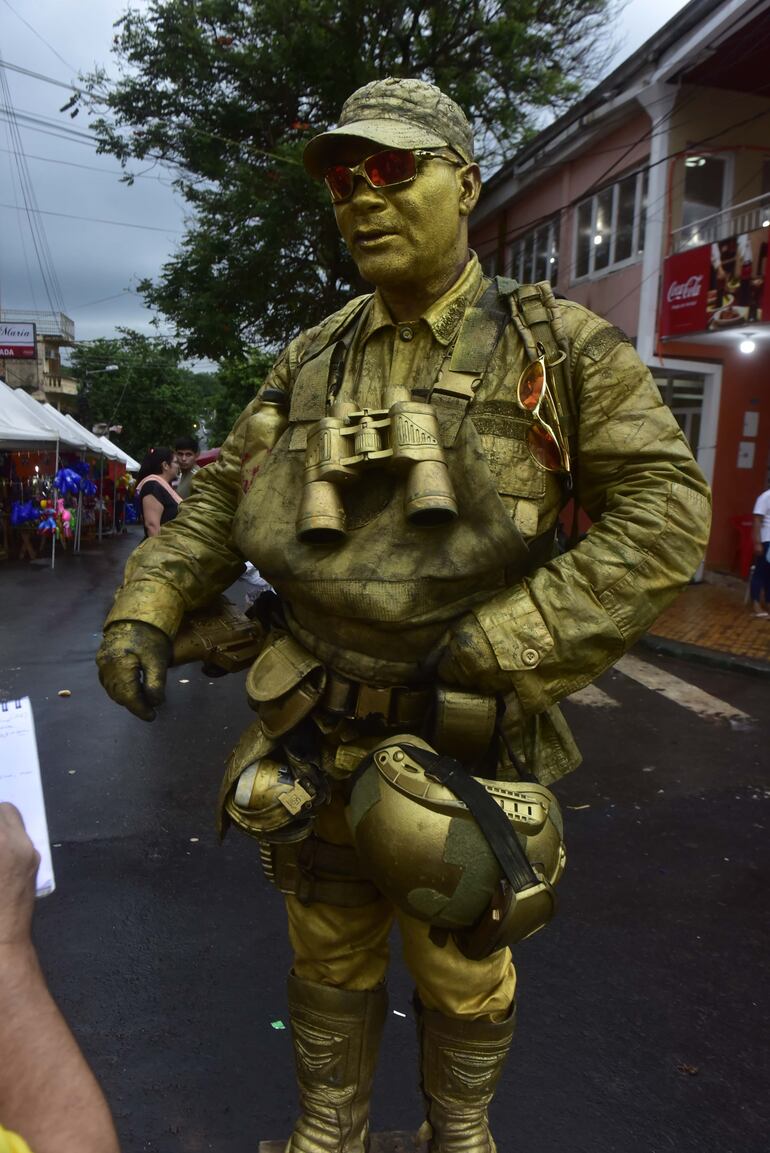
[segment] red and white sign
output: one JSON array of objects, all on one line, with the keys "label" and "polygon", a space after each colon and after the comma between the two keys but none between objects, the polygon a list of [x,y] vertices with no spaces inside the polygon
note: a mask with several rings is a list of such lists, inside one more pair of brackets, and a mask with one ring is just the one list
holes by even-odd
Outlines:
[{"label": "red and white sign", "polygon": [[674,255],[666,260],[664,266],[659,332],[661,337],[665,337],[706,330],[707,325],[707,310],[711,265],[709,244]]},{"label": "red and white sign", "polygon": [[721,333],[770,322],[770,277],[768,273],[768,242],[770,235],[766,229],[758,229],[751,232],[723,237],[714,242],[669,257],[664,264],[659,326],[659,333],[662,338],[701,332]]},{"label": "red and white sign", "polygon": [[6,322],[0,321],[0,359],[34,359],[36,354],[35,343],[35,324],[31,322]]}]

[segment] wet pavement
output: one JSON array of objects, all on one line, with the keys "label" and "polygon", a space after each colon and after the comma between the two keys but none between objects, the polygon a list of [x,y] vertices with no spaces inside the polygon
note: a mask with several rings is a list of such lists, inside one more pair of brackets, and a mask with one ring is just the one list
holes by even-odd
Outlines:
[{"label": "wet pavement", "polygon": [[[210,681],[193,666],[170,671],[167,708],[148,726],[113,705],[99,688],[93,663],[100,625],[135,537],[105,541],[101,549],[57,561],[56,571],[13,564],[0,568],[0,697],[29,694],[35,711],[57,881],[57,893],[38,904],[36,939],[52,987],[106,1090],[126,1153],[255,1153],[258,1141],[288,1135],[296,1105],[284,989],[289,960],[280,897],[263,881],[254,846],[234,833],[220,846],[213,827],[214,803],[225,754],[250,717],[240,676]],[[636,649],[636,656],[746,712],[752,720],[731,725],[690,711],[611,670],[598,682],[611,704],[595,708],[569,701],[564,708],[587,760],[558,790],[566,815],[569,859],[558,918],[544,932],[516,949],[521,993],[518,1035],[492,1112],[500,1153],[766,1153],[770,1118],[768,1098],[768,925],[770,765],[767,684],[763,679]],[[413,1025],[409,1017],[411,985],[396,948],[390,990],[389,1014],[373,1105],[374,1129],[415,1130],[421,1119]]]}]

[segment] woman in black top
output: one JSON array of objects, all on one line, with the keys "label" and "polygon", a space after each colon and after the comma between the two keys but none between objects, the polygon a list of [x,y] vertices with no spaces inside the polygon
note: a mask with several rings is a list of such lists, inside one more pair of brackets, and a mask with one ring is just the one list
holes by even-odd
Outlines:
[{"label": "woman in black top", "polygon": [[142,463],[137,480],[136,493],[140,503],[144,525],[145,537],[157,535],[161,526],[176,517],[181,499],[173,488],[171,483],[179,476],[179,467],[175,453],[171,448],[155,448],[149,452]]}]

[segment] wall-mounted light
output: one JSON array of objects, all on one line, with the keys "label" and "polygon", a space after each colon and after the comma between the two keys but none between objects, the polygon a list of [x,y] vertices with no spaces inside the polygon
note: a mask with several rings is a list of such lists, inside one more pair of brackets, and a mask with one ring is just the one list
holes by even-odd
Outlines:
[{"label": "wall-mounted light", "polygon": [[691,168],[703,167],[706,163],[706,158],[702,156],[689,156],[685,158],[685,166]]},{"label": "wall-mounted light", "polygon": [[601,234],[595,234],[593,242],[595,246],[601,245],[603,241]]},{"label": "wall-mounted light", "polygon": [[752,354],[756,348],[756,344],[752,337],[752,333],[746,333],[741,341],[739,346],[740,352],[746,355]]}]

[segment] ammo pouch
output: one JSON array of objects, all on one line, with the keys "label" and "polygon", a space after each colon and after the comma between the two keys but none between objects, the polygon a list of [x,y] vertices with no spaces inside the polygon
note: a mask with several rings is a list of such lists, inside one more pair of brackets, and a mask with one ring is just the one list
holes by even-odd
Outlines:
[{"label": "ammo pouch", "polygon": [[267,737],[276,739],[297,726],[312,710],[320,700],[326,684],[326,671],[324,666],[287,633],[276,631],[270,633],[267,640],[247,675],[246,690],[250,705],[259,715],[263,731]]},{"label": "ammo pouch", "polygon": [[307,905],[316,902],[351,908],[371,903],[382,896],[376,886],[361,874],[355,848],[350,845],[339,845],[321,840],[312,833],[302,841],[285,844],[270,844],[260,841],[260,856],[265,875],[282,893],[296,896],[300,902]]}]

